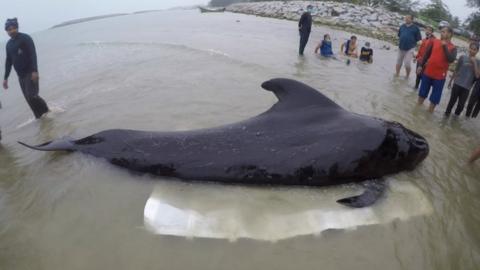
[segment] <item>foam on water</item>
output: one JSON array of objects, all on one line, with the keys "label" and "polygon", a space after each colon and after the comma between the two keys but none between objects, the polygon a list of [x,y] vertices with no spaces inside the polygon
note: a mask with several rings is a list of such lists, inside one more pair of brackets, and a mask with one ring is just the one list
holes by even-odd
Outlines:
[{"label": "foam on water", "polygon": [[[44,118],[54,118],[55,115],[58,114],[66,112],[66,109],[63,107],[57,104],[51,103],[49,103],[49,112],[43,116],[41,117]],[[32,116],[23,122],[17,125],[16,128],[16,129],[20,129],[33,123],[37,120],[36,118]]]},{"label": "foam on water", "polygon": [[36,120],[35,117],[30,117],[30,118],[20,124],[16,126],[16,129],[20,129],[32,123]]}]

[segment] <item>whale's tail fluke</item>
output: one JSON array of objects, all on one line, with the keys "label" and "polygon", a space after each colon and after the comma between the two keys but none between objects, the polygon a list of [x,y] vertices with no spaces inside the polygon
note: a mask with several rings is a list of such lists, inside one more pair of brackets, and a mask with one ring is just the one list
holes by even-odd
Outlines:
[{"label": "whale's tail fluke", "polygon": [[350,197],[339,200],[336,202],[349,207],[356,208],[361,208],[370,206],[374,204],[383,194],[386,188],[386,182],[381,179],[372,180],[367,182],[365,186],[365,191],[361,194],[357,196]]},{"label": "whale's tail fluke", "polygon": [[43,151],[75,151],[76,149],[74,141],[67,138],[63,138],[63,139],[56,140],[45,143],[39,145],[33,146],[19,141],[18,143],[24,146],[34,150]]}]

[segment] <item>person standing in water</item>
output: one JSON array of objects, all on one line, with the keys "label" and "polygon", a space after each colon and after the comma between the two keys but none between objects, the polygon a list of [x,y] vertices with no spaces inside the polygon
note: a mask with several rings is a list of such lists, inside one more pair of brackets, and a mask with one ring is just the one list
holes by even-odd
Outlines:
[{"label": "person standing in water", "polygon": [[437,39],[433,40],[428,48],[422,61],[422,65],[417,70],[417,74],[421,74],[423,72],[418,100],[418,105],[422,105],[429,94],[431,87],[432,91],[430,95],[430,103],[429,112],[433,113],[434,109],[440,102],[444,85],[446,80],[449,64],[455,61],[457,54],[457,50],[455,46],[451,41],[453,34],[453,29],[449,27],[444,27],[441,31],[441,40]]},{"label": "person standing in water", "polygon": [[303,55],[304,53],[305,48],[308,42],[311,31],[312,23],[312,18],[311,14],[313,10],[313,6],[312,5],[308,5],[307,7],[307,11],[303,13],[299,21],[298,25],[300,36],[300,40],[299,55]]},{"label": "person standing in water", "polygon": [[480,80],[477,80],[474,86],[471,94],[469,98],[466,113],[466,117],[470,117],[475,118],[477,117],[480,111]]},{"label": "person standing in water", "polygon": [[449,116],[454,105],[458,100],[458,104],[455,111],[455,115],[459,116],[463,110],[466,102],[468,98],[469,93],[476,79],[480,78],[480,60],[477,59],[476,56],[479,50],[479,45],[476,43],[471,43],[469,47],[469,52],[468,56],[464,55],[459,58],[455,71],[451,78],[449,82],[448,88],[452,90],[450,100],[447,107],[445,114],[447,116]]},{"label": "person standing in water", "polygon": [[420,30],[413,22],[413,15],[406,15],[405,18],[405,23],[400,28],[398,33],[399,41],[399,48],[397,61],[396,68],[396,72],[395,76],[397,77],[400,75],[400,71],[403,63],[405,66],[406,74],[406,78],[408,78],[410,74],[411,70],[411,62],[413,62],[413,53],[416,46],[418,42],[422,39]]},{"label": "person standing in water", "polygon": [[373,63],[373,49],[370,48],[370,42],[366,42],[364,47],[361,48],[361,50],[359,60],[363,62],[369,63]]},{"label": "person standing in water", "polygon": [[343,54],[347,56],[356,58],[358,57],[357,46],[356,41],[357,43],[357,38],[356,36],[352,36],[349,40],[342,44],[340,49]]},{"label": "person standing in water", "polygon": [[[433,34],[433,28],[429,26],[427,27],[426,28],[425,33],[426,37],[422,41],[420,46],[416,57],[417,65],[417,69],[421,66],[421,62],[424,56],[427,49],[430,45],[432,41],[432,40],[436,38]],[[418,89],[421,80],[422,74],[417,74],[416,78],[415,89],[416,90]]]},{"label": "person standing in water", "polygon": [[334,53],[333,55],[332,44],[331,39],[329,34],[325,34],[324,37],[324,39],[319,43],[315,49],[315,54],[318,54],[320,51],[320,55],[326,57],[333,57]]},{"label": "person standing in water", "polygon": [[6,45],[6,57],[5,72],[3,86],[6,91],[8,88],[8,79],[13,65],[18,76],[21,89],[26,100],[37,119],[49,111],[49,109],[45,101],[38,95],[39,91],[39,79],[37,63],[37,57],[34,43],[31,37],[26,34],[18,32],[18,22],[16,18],[8,19],[5,24],[5,29],[11,38]]}]

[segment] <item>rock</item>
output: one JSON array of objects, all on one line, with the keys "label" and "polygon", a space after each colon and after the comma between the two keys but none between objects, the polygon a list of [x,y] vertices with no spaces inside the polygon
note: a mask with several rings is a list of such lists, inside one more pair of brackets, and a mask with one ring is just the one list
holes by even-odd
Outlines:
[{"label": "rock", "polygon": [[336,17],[340,16],[341,13],[335,9],[332,9],[331,11],[331,15],[332,17]]},{"label": "rock", "polygon": [[[227,11],[268,17],[283,18],[291,20],[298,20],[308,4],[313,5],[315,11],[312,15],[314,22],[330,25],[336,25],[340,27],[346,27],[350,30],[365,34],[371,36],[388,40],[392,42],[396,41],[398,28],[403,22],[403,16],[397,13],[390,12],[382,8],[375,8],[364,6],[355,5],[351,3],[346,3],[327,1],[272,1],[268,2],[249,2],[233,4],[227,7]],[[419,25],[426,25],[423,21],[417,20]]]},{"label": "rock", "polygon": [[371,22],[374,21],[378,21],[378,14],[374,14],[376,13],[372,14],[368,17],[366,19]]}]

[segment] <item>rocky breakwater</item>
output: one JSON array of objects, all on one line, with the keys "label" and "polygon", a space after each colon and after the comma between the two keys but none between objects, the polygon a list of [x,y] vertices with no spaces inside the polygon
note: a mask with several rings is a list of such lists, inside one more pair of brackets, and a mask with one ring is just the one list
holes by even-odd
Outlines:
[{"label": "rocky breakwater", "polygon": [[[274,1],[270,2],[239,3],[233,4],[227,7],[227,11],[246,14],[292,20],[298,20],[308,4],[311,4],[314,8],[312,16],[315,23],[329,26],[394,43],[396,43],[398,39],[397,35],[399,26],[403,23],[403,16],[397,13],[388,11],[386,9],[379,7],[374,8],[372,7],[356,5],[349,3],[310,1]],[[421,20],[417,24],[426,25]]]}]

